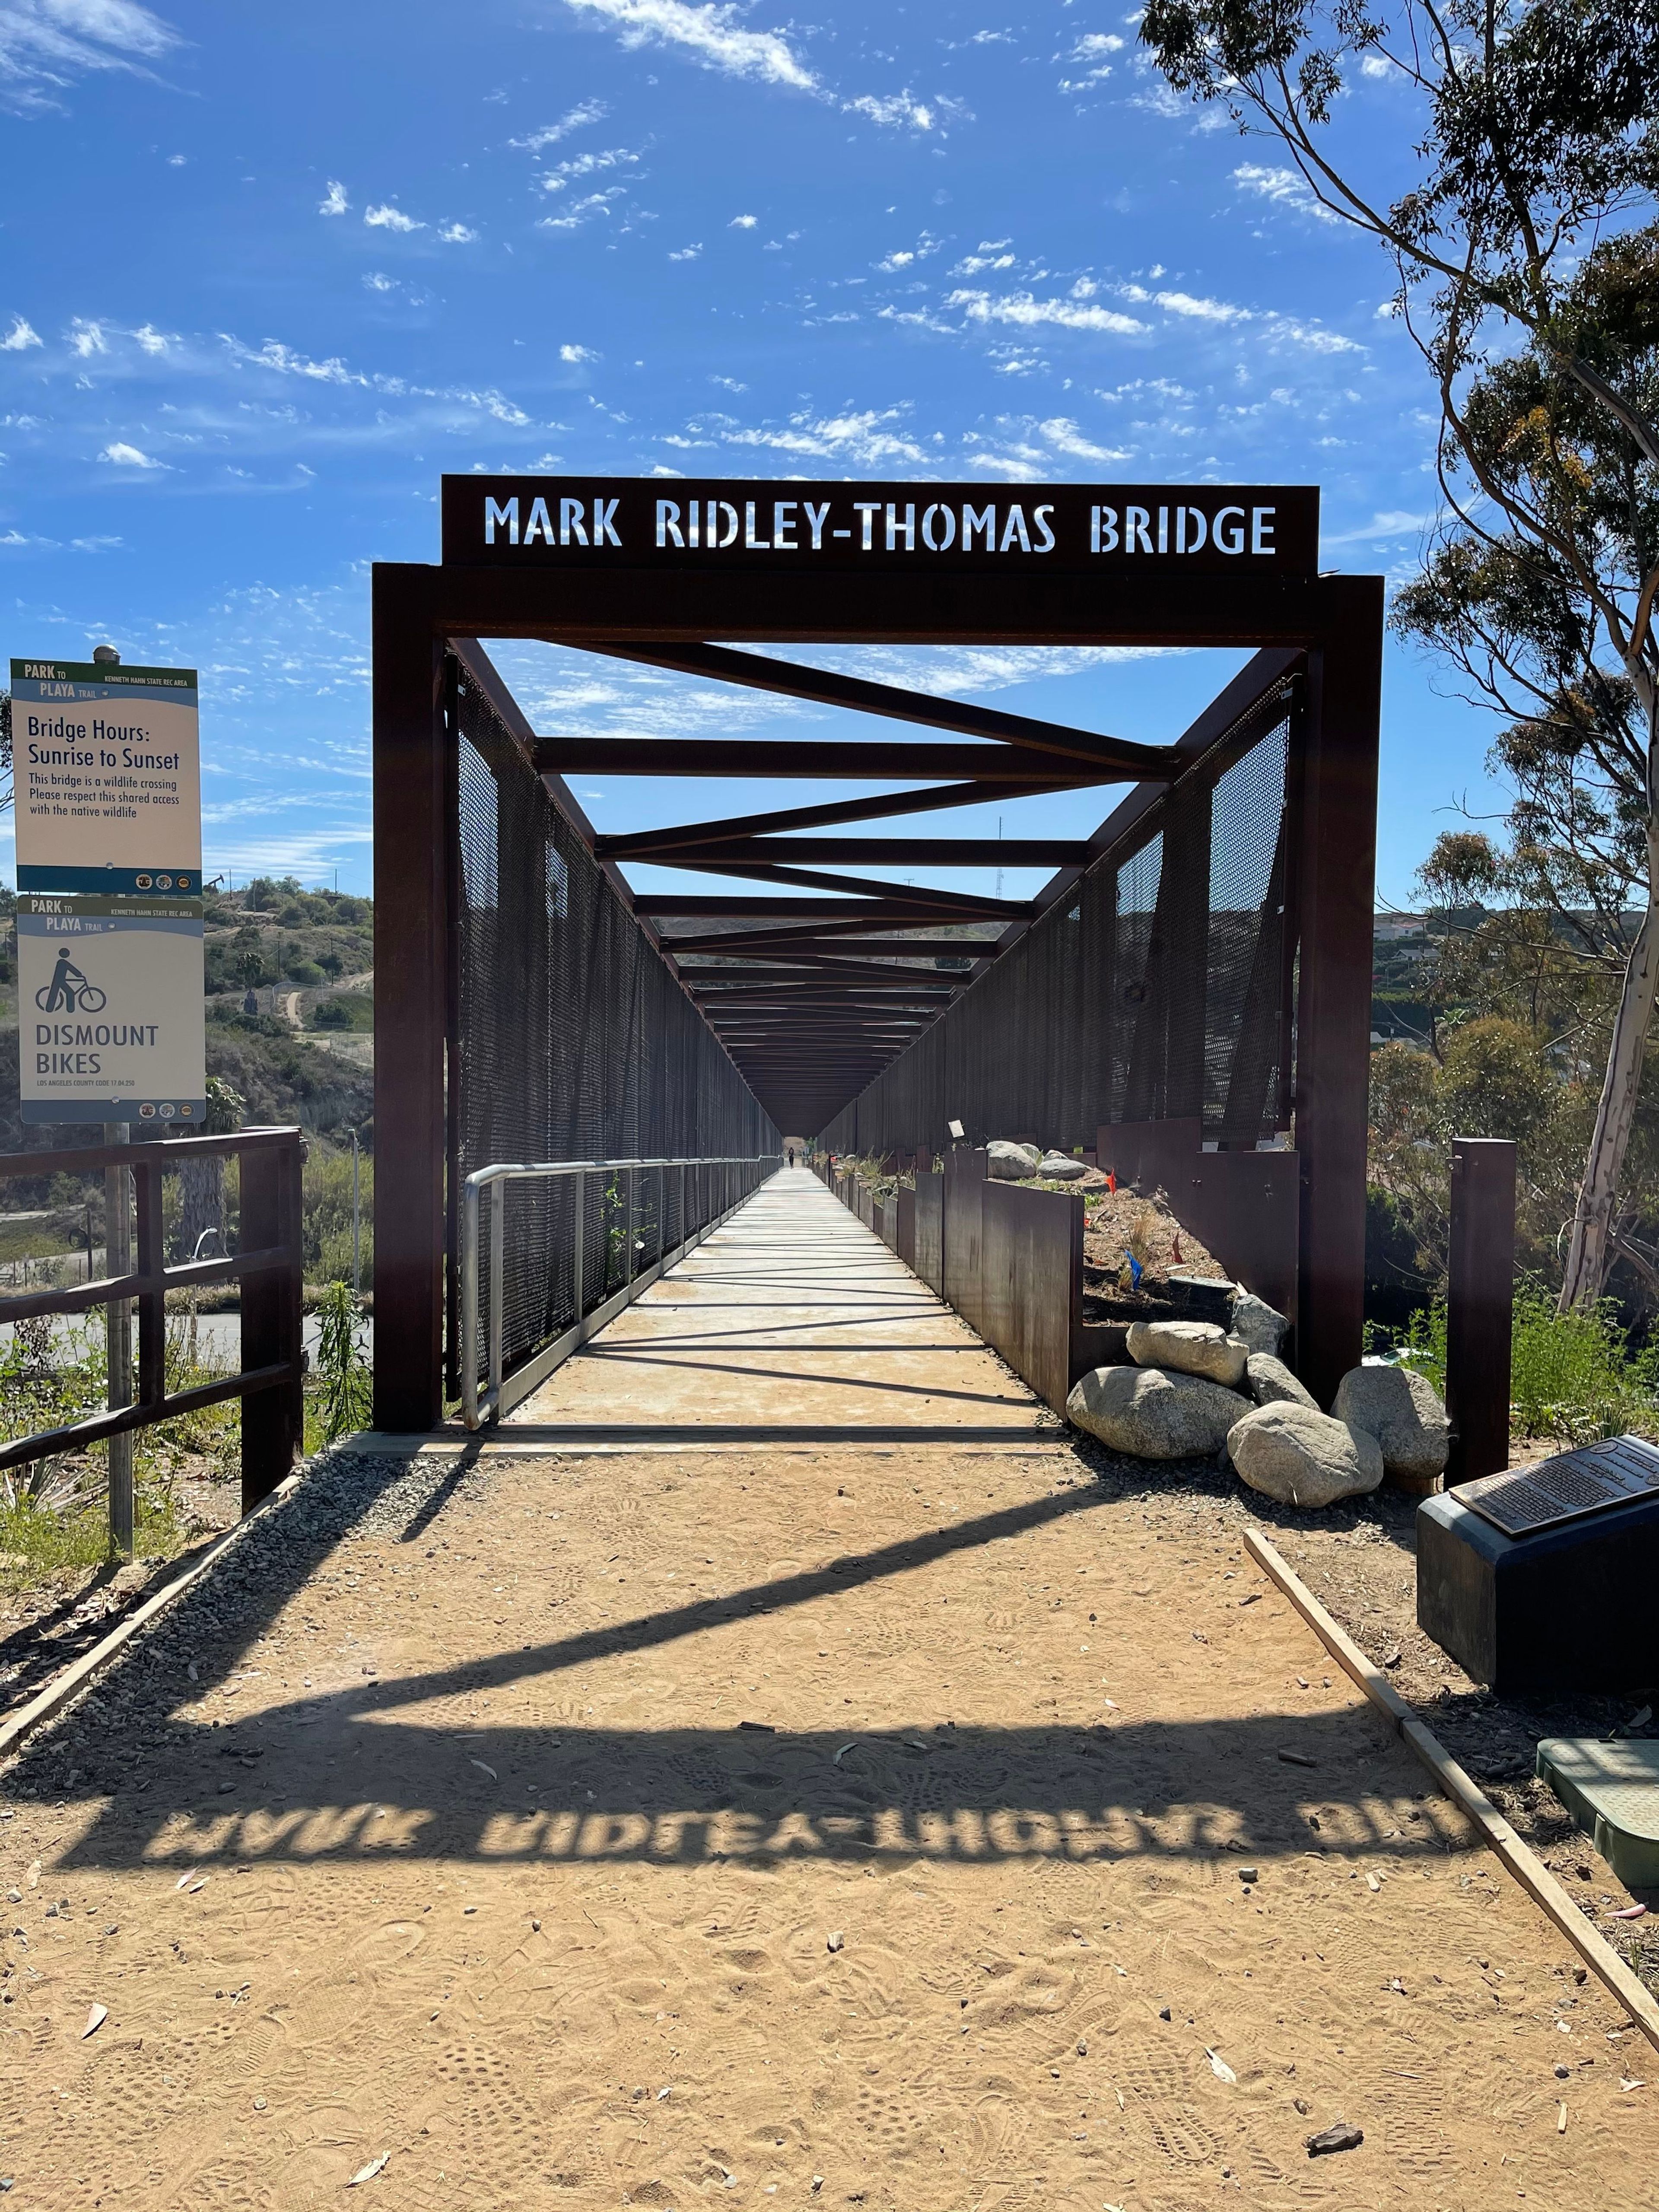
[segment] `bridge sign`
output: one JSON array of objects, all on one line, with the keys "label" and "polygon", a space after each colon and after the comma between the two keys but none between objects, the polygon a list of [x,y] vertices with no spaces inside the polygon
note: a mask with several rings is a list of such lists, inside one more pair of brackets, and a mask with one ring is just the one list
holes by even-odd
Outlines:
[{"label": "bridge sign", "polygon": [[1009,571],[1121,575],[1156,571],[1167,578],[1217,573],[1312,576],[1317,572],[1319,490],[1305,486],[986,484],[460,476],[442,478],[443,562],[472,566],[755,570]]}]

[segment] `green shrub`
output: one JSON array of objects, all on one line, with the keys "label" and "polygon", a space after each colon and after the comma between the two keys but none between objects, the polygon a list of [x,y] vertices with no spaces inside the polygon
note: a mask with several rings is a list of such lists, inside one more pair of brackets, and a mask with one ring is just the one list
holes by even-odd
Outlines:
[{"label": "green shrub", "polygon": [[[1517,1291],[1513,1307],[1511,1348],[1511,1425],[1521,1436],[1557,1437],[1574,1444],[1630,1431],[1659,1437],[1659,1352],[1651,1346],[1632,1355],[1610,1300],[1588,1312],[1557,1313],[1554,1300],[1537,1281],[1526,1281]],[[1447,1344],[1447,1307],[1443,1297],[1412,1316],[1406,1328],[1393,1338],[1392,1349],[1444,1392]],[[1389,1333],[1368,1328],[1368,1349],[1389,1345]]]},{"label": "green shrub", "polygon": [[372,1422],[373,1371],[362,1347],[362,1310],[347,1281],[335,1281],[325,1288],[318,1309],[319,1332],[314,1371],[318,1414],[323,1443],[331,1443],[343,1435],[368,1427]]}]

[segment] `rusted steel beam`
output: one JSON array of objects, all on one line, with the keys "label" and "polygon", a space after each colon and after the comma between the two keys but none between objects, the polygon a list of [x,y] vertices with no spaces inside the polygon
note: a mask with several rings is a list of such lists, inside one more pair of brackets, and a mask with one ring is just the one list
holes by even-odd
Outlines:
[{"label": "rusted steel beam", "polygon": [[699,778],[893,782],[973,781],[1010,786],[1082,787],[1123,780],[1119,770],[1108,763],[1038,753],[1000,743],[964,745],[832,740],[640,739],[543,737],[535,740],[534,757],[539,771],[560,775],[603,774],[657,779]]},{"label": "rusted steel beam", "polygon": [[[653,854],[660,865],[679,866],[714,866],[744,868],[756,865],[887,866],[934,867],[1048,867],[1083,865],[1092,856],[1085,842],[1060,839],[927,838],[911,836],[824,838],[794,836],[708,843],[691,842]],[[617,854],[608,841],[605,841],[607,858],[645,856]]]},{"label": "rusted steel beam", "polygon": [[[952,808],[1009,795],[1003,787],[969,782],[917,790],[906,790],[747,817],[676,825],[597,839],[595,849],[617,860],[648,858],[670,853],[678,847],[726,844],[760,836]],[[1028,786],[1028,792],[1042,793],[1069,788],[1064,784],[1047,782]]]},{"label": "rusted steel beam", "polygon": [[1111,767],[1127,781],[1175,773],[1173,749],[1151,746],[1030,718],[708,644],[629,644],[586,639],[577,641],[587,649],[617,658],[832,706],[978,737]]}]

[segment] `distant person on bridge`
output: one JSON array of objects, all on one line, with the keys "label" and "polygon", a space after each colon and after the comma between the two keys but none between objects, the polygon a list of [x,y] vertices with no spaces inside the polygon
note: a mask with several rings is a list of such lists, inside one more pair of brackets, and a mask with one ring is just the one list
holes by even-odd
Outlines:
[{"label": "distant person on bridge", "polygon": [[788,1166],[792,1170],[795,1165],[796,1155],[795,1149],[789,1146],[787,1150],[787,1158]]}]

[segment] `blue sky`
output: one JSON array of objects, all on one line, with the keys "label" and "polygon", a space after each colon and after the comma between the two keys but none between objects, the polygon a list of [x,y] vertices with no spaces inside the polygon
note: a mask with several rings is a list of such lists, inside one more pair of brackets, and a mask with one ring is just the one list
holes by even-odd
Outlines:
[{"label": "blue sky", "polygon": [[[435,559],[439,473],[465,470],[1063,480],[1319,482],[1327,567],[1407,575],[1433,506],[1431,392],[1385,303],[1388,270],[1377,250],[1313,210],[1275,149],[1174,100],[1137,57],[1133,15],[1074,0],[840,5],[822,20],[681,0],[355,0],[355,5],[140,7],[132,0],[0,0],[0,95],[9,150],[0,262],[0,578],[7,653],[81,656],[107,636],[130,658],[201,667],[207,866],[369,887],[368,569],[374,558]],[[1157,742],[1176,734],[1241,656],[986,652],[824,654],[824,660]],[[1491,807],[1481,767],[1492,726],[1417,656],[1389,648],[1379,891],[1407,904],[1413,871],[1458,798]],[[823,734],[825,716],[533,647],[499,653],[538,727],[550,732]],[[648,785],[600,777],[579,787],[601,829],[768,804],[747,787]],[[1359,78],[1343,103],[1340,128],[1381,188],[1401,182],[1415,118],[1394,87]],[[1008,836],[1091,828],[1112,800],[1108,791],[1004,807]]]}]

